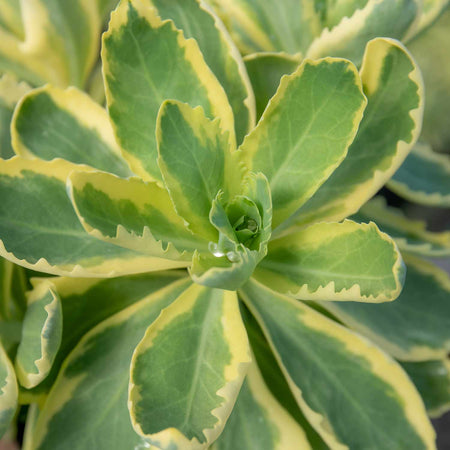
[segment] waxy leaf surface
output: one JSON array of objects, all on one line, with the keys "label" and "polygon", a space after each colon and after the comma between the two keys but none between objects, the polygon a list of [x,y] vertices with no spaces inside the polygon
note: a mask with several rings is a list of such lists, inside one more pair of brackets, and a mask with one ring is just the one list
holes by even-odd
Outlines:
[{"label": "waxy leaf surface", "polygon": [[371,447],[376,448],[393,448],[435,449],[435,436],[421,399],[413,384],[397,363],[358,335],[330,320],[302,303],[276,293],[253,281],[246,285],[242,292],[245,301],[260,324],[279,362],[299,405],[311,423],[330,447],[338,449]]}]

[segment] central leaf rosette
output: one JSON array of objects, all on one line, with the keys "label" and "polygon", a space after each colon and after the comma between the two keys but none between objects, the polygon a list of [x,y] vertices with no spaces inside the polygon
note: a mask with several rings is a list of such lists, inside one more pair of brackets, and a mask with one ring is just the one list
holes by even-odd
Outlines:
[{"label": "central leaf rosette", "polygon": [[[236,150],[228,132],[222,132],[219,119],[212,121],[206,117],[202,108],[193,108],[186,104],[170,100],[164,103],[159,112],[157,129],[158,149],[158,164],[164,183],[176,211],[184,220],[187,227],[202,242],[194,250],[190,272],[192,279],[197,283],[216,288],[235,290],[249,279],[258,263],[267,253],[267,245],[271,236],[272,206],[269,182],[263,174],[250,172],[242,162],[241,150]],[[174,139],[181,131],[183,138],[183,148],[180,148],[180,139]]]}]

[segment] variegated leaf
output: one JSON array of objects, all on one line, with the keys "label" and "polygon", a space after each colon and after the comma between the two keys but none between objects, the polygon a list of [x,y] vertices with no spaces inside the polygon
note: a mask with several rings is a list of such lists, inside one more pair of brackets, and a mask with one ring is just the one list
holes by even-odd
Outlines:
[{"label": "variegated leaf", "polygon": [[22,12],[21,2],[16,0],[2,0],[0,3],[0,27],[20,38],[24,38],[24,31],[22,19]]},{"label": "variegated leaf", "polygon": [[243,290],[244,299],[261,326],[299,404],[306,416],[330,447],[342,450],[348,448],[398,448],[435,449],[435,435],[421,399],[414,386],[400,366],[392,359],[361,337],[329,319],[302,303],[276,293],[252,280]]},{"label": "variegated leaf", "polygon": [[95,2],[90,0],[81,0],[65,2],[54,0],[28,0],[20,3],[21,14],[24,32],[22,36],[13,35],[8,29],[0,28],[0,71],[14,73],[17,77],[37,86],[49,82],[59,86],[73,85],[82,87],[96,59],[99,45],[99,37],[101,30],[101,19]]},{"label": "variegated leaf", "polygon": [[304,300],[327,300],[356,301],[376,303],[394,300],[400,294],[405,274],[403,262],[396,245],[388,235],[381,233],[374,223],[360,225],[349,220],[342,223],[319,223],[282,238],[270,242],[268,255],[260,264],[254,274],[256,279],[277,291]]},{"label": "variegated leaf", "polygon": [[162,180],[156,161],[157,152],[155,136],[156,117],[161,104],[167,99],[173,99],[185,102],[194,107],[202,106],[208,118],[220,117],[222,130],[229,132],[230,142],[234,142],[234,123],[233,114],[224,90],[204,60],[196,41],[184,37],[182,31],[176,29],[172,20],[161,20],[156,10],[138,0],[122,1],[112,16],[108,32],[104,34],[102,56],[108,108],[118,141],[133,171],[146,180]]},{"label": "variegated leaf", "polygon": [[411,201],[429,206],[446,207],[450,207],[450,157],[447,155],[441,155],[432,151],[430,147],[422,144],[416,144],[416,145],[403,164],[388,183],[388,187],[397,194]]},{"label": "variegated leaf", "polygon": [[174,266],[186,266],[192,257],[192,252],[198,248],[207,248],[207,242],[203,241],[191,233],[186,227],[182,219],[176,213],[166,189],[161,188],[154,182],[145,182],[138,178],[123,179],[107,173],[97,173],[75,172],[70,175],[68,190],[78,216],[83,226],[89,234],[104,241],[141,252],[154,257],[172,260]]},{"label": "variegated leaf", "polygon": [[163,289],[173,283],[183,285],[180,280],[184,279],[187,284],[187,272],[173,270],[168,272],[160,271],[156,273],[151,273],[107,279],[52,277],[48,279],[38,278],[32,280],[34,287],[31,296],[43,289],[42,285],[56,292],[60,298],[63,316],[63,333],[61,344],[50,372],[46,379],[32,390],[22,389],[21,393],[22,401],[27,403],[42,399],[48,393],[60,370],[62,363],[84,335],[101,322],[128,307]]},{"label": "variegated leaf", "polygon": [[250,358],[247,336],[239,312],[236,293],[193,285],[180,296],[148,329],[144,337],[135,350],[132,363],[129,396],[130,412],[134,428],[149,444],[159,448],[171,448],[175,450],[206,449],[220,434],[232,409],[245,375]]},{"label": "variegated leaf", "polygon": [[13,365],[11,363],[1,343],[0,344],[0,439],[8,429],[10,424],[14,417],[17,408],[18,396],[18,390],[16,378]]},{"label": "variegated leaf", "polygon": [[10,125],[15,106],[22,96],[26,94],[31,88],[24,82],[19,82],[9,74],[5,74],[0,79],[0,158],[7,159],[13,156],[14,154],[11,143]]},{"label": "variegated leaf", "polygon": [[264,381],[256,363],[251,363],[247,376],[240,391],[238,398],[224,430],[217,441],[210,450],[233,450],[241,448],[248,450],[312,450],[303,430],[273,396]]},{"label": "variegated leaf", "polygon": [[243,62],[236,47],[221,21],[204,0],[167,1],[163,0],[144,0],[156,8],[161,19],[170,19],[174,21],[176,27],[183,31],[185,38],[194,38],[198,44],[206,62],[222,85],[226,93],[234,114],[236,136],[238,143],[242,142],[243,138],[255,126],[255,101],[253,91]]},{"label": "variegated leaf", "polygon": [[418,362],[402,362],[401,364],[415,384],[423,399],[429,415],[433,418],[436,418],[450,410],[450,363],[448,359]]},{"label": "variegated leaf", "polygon": [[370,338],[374,342],[398,359],[414,361],[418,361],[445,357],[450,350],[450,278],[448,274],[434,265],[421,259],[405,255],[407,270],[405,284],[402,292],[396,301],[379,306],[348,303],[322,303],[324,307],[330,311],[344,323]]},{"label": "variegated leaf", "polygon": [[173,262],[169,262],[104,242],[89,235],[84,229],[79,221],[66,192],[66,179],[73,170],[91,170],[86,166],[79,166],[60,159],[49,162],[38,160],[30,160],[16,157],[1,163],[0,168],[0,196],[3,200],[0,204],[0,255],[22,266],[47,273],[72,276],[107,277],[133,273],[139,273],[173,267]]},{"label": "variegated leaf", "polygon": [[225,22],[232,28],[232,35],[243,53],[285,51],[293,54],[305,51],[311,42],[320,32],[320,17],[317,11],[317,2],[310,0],[279,0],[275,2],[256,0],[215,0],[214,3],[217,7],[219,13],[223,15]]},{"label": "variegated leaf", "polygon": [[438,257],[450,255],[450,231],[436,232],[431,232],[426,229],[427,225],[424,221],[415,220],[405,216],[401,210],[397,208],[389,207],[383,197],[379,196],[365,204],[356,215],[352,216],[353,220],[366,223],[373,220],[379,226],[381,230],[389,234],[396,242],[401,250],[418,255]]},{"label": "variegated leaf", "polygon": [[87,95],[75,88],[69,88],[65,90],[48,86],[32,91],[20,101],[13,118],[12,129],[13,147],[16,154],[28,158],[39,158],[45,160],[52,160],[56,158],[61,158],[77,164],[86,164],[98,169],[126,177],[132,174],[128,165],[121,155],[118,147],[109,121],[107,112]]},{"label": "variegated leaf", "polygon": [[84,336],[65,361],[60,374],[41,410],[31,439],[30,450],[85,450],[92,447],[98,450],[122,450],[126,448],[138,448],[144,441],[133,431],[127,406],[128,386],[131,358],[134,349],[144,334],[146,329],[158,316],[161,310],[173,302],[188,284],[183,280],[156,292],[131,305],[97,325]]},{"label": "variegated leaf", "polygon": [[423,109],[423,86],[419,70],[406,49],[399,42],[384,38],[378,38],[371,41],[367,46],[361,73],[365,93],[368,99],[368,105],[356,137],[344,161],[308,202],[302,208],[291,222],[306,223],[325,220],[329,221],[334,220],[339,221],[358,210],[364,203],[372,197],[395,172],[403,162],[419,136]]},{"label": "variegated leaf", "polygon": [[327,58],[319,61],[304,61],[292,75],[283,78],[279,88],[257,126],[246,138],[241,146],[243,162],[251,171],[264,173],[270,183],[273,205],[273,227],[278,226],[307,201],[343,160],[358,128],[366,103],[359,76],[351,63],[340,59]]},{"label": "variegated leaf", "polygon": [[49,374],[61,343],[63,328],[63,321],[61,303],[57,293],[52,289],[51,284],[42,283],[38,288],[31,292],[28,298],[28,308],[25,315],[22,328],[22,337],[17,352],[15,363],[17,377],[21,385],[28,389],[34,387],[38,384]]},{"label": "variegated leaf", "polygon": [[239,190],[242,180],[239,167],[231,151],[227,135],[221,133],[219,120],[211,121],[205,116],[204,111],[200,108],[193,109],[189,105],[174,101],[166,101],[161,107],[158,117],[156,132],[158,151],[158,163],[164,183],[167,188],[176,210],[181,217],[187,222],[190,229],[197,235],[213,241],[217,240],[217,232],[209,221],[209,213],[213,202],[219,191],[223,192],[225,202],[229,201],[230,197]]},{"label": "variegated leaf", "polygon": [[420,34],[425,30],[432,25],[435,26],[435,23],[440,16],[444,14],[449,5],[449,0],[422,0],[422,9],[415,26],[412,27],[407,35],[404,40],[407,42],[413,39]]},{"label": "variegated leaf", "polygon": [[[319,37],[313,41],[306,54],[310,58],[319,58],[325,56],[337,56],[347,58],[359,66],[363,59],[364,50],[367,42],[380,36],[385,36],[395,39],[402,40],[416,24],[416,18],[421,6],[418,0],[368,0],[361,2],[354,2],[349,11],[342,11],[342,4],[351,6],[353,2],[332,2],[336,5],[333,11],[326,13],[330,15],[329,24],[325,23],[325,27]],[[348,12],[352,13],[347,16]]]},{"label": "variegated leaf", "polygon": [[283,52],[276,53],[263,52],[259,53],[254,53],[246,56],[244,60],[255,94],[257,119],[259,120],[263,113],[269,101],[276,92],[282,76],[293,73],[297,68],[299,64],[299,58],[287,54]]}]

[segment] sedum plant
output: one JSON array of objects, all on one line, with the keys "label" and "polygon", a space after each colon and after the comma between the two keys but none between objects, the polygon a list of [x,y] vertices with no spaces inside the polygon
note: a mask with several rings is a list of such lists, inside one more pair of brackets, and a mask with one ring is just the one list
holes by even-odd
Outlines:
[{"label": "sedum plant", "polygon": [[244,65],[223,25],[206,4],[192,0],[181,2],[124,0],[113,14],[103,41],[102,60],[108,112],[79,90],[48,86],[32,90],[19,101],[11,125],[13,158],[0,162],[0,253],[10,261],[34,270],[58,276],[34,278],[14,365],[2,351],[1,425],[6,429],[18,402],[29,404],[24,449],[149,448],[171,449],[230,448],[435,448],[433,432],[418,392],[400,365],[366,338],[337,322],[328,309],[341,301],[371,303],[374,310],[395,299],[403,288],[404,268],[396,243],[373,223],[361,224],[348,220],[395,172],[418,139],[423,110],[422,79],[414,62],[400,42],[380,37],[367,43],[360,72],[349,60],[331,57],[304,61],[283,81],[256,126],[253,91]]}]

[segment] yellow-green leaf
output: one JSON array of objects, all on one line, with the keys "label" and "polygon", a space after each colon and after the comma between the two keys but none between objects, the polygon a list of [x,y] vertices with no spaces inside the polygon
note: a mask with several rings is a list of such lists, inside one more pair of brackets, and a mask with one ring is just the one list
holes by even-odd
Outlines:
[{"label": "yellow-green leaf", "polygon": [[15,415],[18,399],[18,390],[16,378],[13,365],[11,363],[1,343],[0,344],[0,439],[8,429],[11,422]]},{"label": "yellow-green leaf", "polygon": [[206,449],[220,434],[232,409],[245,375],[250,358],[247,336],[239,312],[236,293],[193,285],[180,296],[148,329],[144,337],[135,350],[132,363],[129,396],[130,413],[135,431],[157,448],[171,448],[179,450]]},{"label": "yellow-green leaf", "polygon": [[273,208],[273,227],[278,226],[307,201],[343,160],[358,128],[366,103],[359,76],[354,66],[347,60],[328,58],[317,61],[305,60],[292,75],[284,77],[276,94],[272,99],[256,128],[247,136],[241,147],[242,159],[247,167],[254,172],[263,172],[271,186]]},{"label": "yellow-green leaf", "polygon": [[406,374],[396,362],[364,339],[302,303],[276,293],[252,280],[243,290],[244,299],[261,326],[296,398],[305,415],[329,446],[336,449],[381,448],[435,449],[435,435],[420,396]]},{"label": "yellow-green leaf", "polygon": [[156,120],[159,108],[165,99],[174,99],[188,103],[193,107],[202,106],[208,118],[220,118],[222,131],[229,131],[230,142],[235,143],[233,114],[225,92],[215,76],[205,62],[197,43],[192,39],[186,39],[181,31],[176,29],[172,20],[161,20],[155,9],[136,0],[122,2],[112,15],[108,31],[103,36],[102,58],[108,108],[118,141],[133,171],[146,180],[162,180],[156,161],[157,152],[155,134]]},{"label": "yellow-green leaf", "polygon": [[394,300],[400,294],[405,274],[403,262],[396,245],[388,235],[381,233],[375,224],[359,224],[347,220],[342,223],[319,223],[270,242],[267,257],[261,261],[254,274],[255,278],[275,290],[302,300],[327,300],[356,301],[376,303]]},{"label": "yellow-green leaf", "polygon": [[27,388],[32,388],[38,384],[49,374],[61,343],[63,328],[63,321],[61,303],[57,294],[52,288],[51,284],[42,283],[39,288],[32,291],[28,297],[28,308],[25,315],[22,328],[22,337],[17,352],[15,363],[17,377],[21,385]]}]

